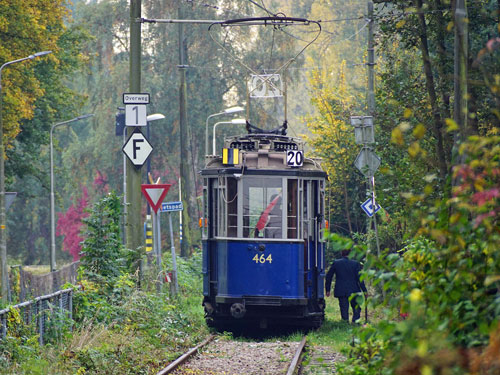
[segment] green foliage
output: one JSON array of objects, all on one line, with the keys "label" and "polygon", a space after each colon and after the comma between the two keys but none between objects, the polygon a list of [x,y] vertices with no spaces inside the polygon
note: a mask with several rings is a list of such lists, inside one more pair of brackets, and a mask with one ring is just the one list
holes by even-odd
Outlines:
[{"label": "green foliage", "polygon": [[[0,64],[44,50],[53,50],[50,55],[30,61],[25,61],[8,66],[2,71],[3,123],[5,134],[6,150],[5,171],[7,191],[17,191],[18,195],[7,217],[9,232],[7,245],[9,260],[28,265],[44,263],[48,264],[50,226],[48,203],[49,179],[49,159],[48,150],[49,136],[51,124],[71,118],[80,113],[84,97],[78,90],[74,91],[66,87],[72,73],[80,67],[84,59],[82,54],[81,44],[88,36],[85,31],[72,25],[66,1],[33,1],[28,3],[16,0],[7,0],[0,3]],[[58,170],[58,160],[56,156],[56,179]],[[58,195],[55,203],[59,203]]]},{"label": "green foliage", "polygon": [[16,309],[11,309],[7,315],[7,323],[8,335],[0,341],[0,369],[5,369],[13,363],[21,363],[31,358],[38,356],[38,351],[39,347],[35,324],[26,325],[21,317],[20,312]]},{"label": "green foliage", "polygon": [[9,317],[9,332],[13,333],[0,342],[0,372],[16,374],[93,374],[97,373],[110,374],[148,374],[155,373],[167,363],[197,343],[208,334],[201,302],[202,297],[201,254],[195,253],[191,259],[178,259],[180,294],[175,298],[171,298],[167,292],[159,294],[137,289],[135,280],[128,272],[123,272],[113,280],[111,292],[106,284],[107,295],[103,293],[103,284],[82,279],[82,290],[75,291],[73,300],[75,325],[72,332],[64,332],[59,325],[61,317],[56,314],[49,317],[48,324],[56,327],[54,334],[44,337],[49,340],[49,344],[42,347],[38,347],[38,337],[35,331],[21,324],[19,313],[14,312]]},{"label": "green foliage", "polygon": [[319,71],[312,72],[310,83],[312,87],[312,96],[311,101],[318,111],[318,115],[306,117],[307,125],[313,136],[307,139],[314,149],[315,155],[323,158],[323,167],[329,175],[329,183],[327,187],[328,205],[327,216],[330,220],[330,226],[336,231],[344,231],[350,234],[357,231],[361,231],[360,221],[361,210],[352,210],[362,198],[360,192],[361,178],[353,172],[352,166],[356,157],[356,151],[352,126],[348,123],[348,119],[354,107],[354,99],[346,87],[345,68],[345,61],[339,67],[338,80],[333,87]]},{"label": "green foliage", "polygon": [[76,294],[75,299],[76,316],[78,323],[75,337],[90,335],[91,344],[82,345],[73,340],[68,349],[72,352],[71,367],[82,368],[87,372],[102,371],[118,372],[126,374],[149,373],[162,367],[166,361],[173,358],[207,334],[207,329],[204,322],[201,304],[201,275],[199,271],[201,255],[196,254],[188,260],[180,258],[178,264],[180,295],[175,299],[171,299],[165,294],[154,294],[132,289],[134,285],[123,278],[114,285],[116,291],[120,286],[128,291],[119,293],[120,298],[106,300],[98,294],[94,284],[85,282],[84,292]]},{"label": "green foliage", "polygon": [[82,248],[83,256],[81,260],[81,270],[83,278],[100,285],[104,292],[112,291],[115,285],[120,282],[120,278],[123,273],[131,270],[137,259],[138,255],[126,250],[122,244],[120,223],[121,213],[121,201],[115,192],[111,192],[95,204],[92,208],[88,217],[83,219],[85,225],[85,229],[83,234],[85,239],[82,244]]},{"label": "green foliage", "polygon": [[468,159],[467,163],[456,167],[454,173],[456,180],[451,199],[436,200],[436,204],[422,211],[420,235],[398,253],[387,254],[381,258],[368,254],[366,265],[366,276],[376,286],[383,281],[386,297],[375,295],[373,300],[382,302],[394,315],[400,313],[407,318],[383,322],[360,332],[360,345],[355,347],[351,358],[344,367],[342,374],[357,374],[363,371],[367,374],[400,372],[413,366],[425,373],[447,368],[456,371],[467,371],[474,364],[459,360],[459,348],[486,347],[499,323],[500,309],[500,264],[498,260],[498,245],[500,238],[498,209],[500,201],[499,183],[500,169],[499,148],[500,136],[486,137],[472,137],[460,150]]}]

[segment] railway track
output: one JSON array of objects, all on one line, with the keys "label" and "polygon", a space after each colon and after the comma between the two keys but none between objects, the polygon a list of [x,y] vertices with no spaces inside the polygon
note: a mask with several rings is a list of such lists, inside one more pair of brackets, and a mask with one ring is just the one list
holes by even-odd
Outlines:
[{"label": "railway track", "polygon": [[237,375],[243,374],[248,375],[268,375],[284,374],[291,375],[298,374],[306,344],[306,336],[299,342],[246,342],[231,340],[216,336],[210,336],[204,342],[188,351],[166,367],[156,374],[163,375],[169,374],[178,375]]}]

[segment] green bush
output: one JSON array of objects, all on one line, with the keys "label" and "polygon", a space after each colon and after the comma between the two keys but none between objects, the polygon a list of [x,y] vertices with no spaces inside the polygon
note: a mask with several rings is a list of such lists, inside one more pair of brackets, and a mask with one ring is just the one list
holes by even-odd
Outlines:
[{"label": "green bush", "polygon": [[341,374],[377,374],[408,373],[411,369],[423,374],[441,373],[468,373],[474,364],[462,352],[473,353],[494,347],[491,343],[493,332],[500,333],[499,323],[500,311],[500,263],[498,259],[500,195],[500,137],[473,137],[461,150],[468,158],[468,163],[455,168],[454,173],[456,184],[451,198],[442,200],[422,212],[420,234],[398,253],[388,253],[379,258],[372,254],[367,255],[364,275],[375,285],[383,284],[385,298],[380,294],[373,296],[372,301],[382,301],[382,305],[388,308],[388,314],[400,318],[382,322],[374,326],[360,329],[358,345],[352,349],[350,358],[342,367]]},{"label": "green bush", "polygon": [[114,191],[112,192],[93,205],[89,216],[82,220],[85,225],[83,233],[84,240],[82,243],[82,255],[80,269],[82,278],[98,284],[106,294],[114,289],[116,283],[123,281],[124,274],[132,274],[142,253],[126,249],[122,243],[121,234],[120,219],[122,215],[121,201]]}]

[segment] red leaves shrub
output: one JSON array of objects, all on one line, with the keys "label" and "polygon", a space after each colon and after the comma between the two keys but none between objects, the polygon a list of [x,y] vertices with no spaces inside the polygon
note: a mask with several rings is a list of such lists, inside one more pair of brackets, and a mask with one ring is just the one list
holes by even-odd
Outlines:
[{"label": "red leaves shrub", "polygon": [[88,192],[86,188],[82,188],[82,197],[77,202],[72,204],[65,213],[58,213],[57,227],[56,232],[56,236],[64,236],[63,245],[63,250],[71,254],[74,261],[80,259],[81,243],[84,239],[80,236],[82,224],[83,226],[82,219],[90,215],[85,210],[88,205]]}]

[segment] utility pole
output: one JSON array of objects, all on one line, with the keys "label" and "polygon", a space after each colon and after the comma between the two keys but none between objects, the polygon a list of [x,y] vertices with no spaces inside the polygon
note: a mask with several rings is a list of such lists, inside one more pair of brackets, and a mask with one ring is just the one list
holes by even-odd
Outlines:
[{"label": "utility pole", "polygon": [[[141,201],[141,170],[136,168],[130,161],[127,161],[126,176],[127,185],[126,188],[126,195],[128,202],[126,221],[126,248],[136,251],[142,244]],[[129,84],[130,92],[135,93],[141,93],[141,22],[136,22],[141,16],[141,0],[130,0],[130,51]],[[130,136],[135,129],[132,127],[127,127],[127,134]]]},{"label": "utility pole", "polygon": [[369,116],[373,116],[375,109],[374,81],[374,64],[375,66],[374,49],[374,6],[373,2],[369,1],[368,4],[368,16],[369,20],[368,31],[368,47],[367,51],[368,55],[368,95],[367,99],[368,113]]},{"label": "utility pole", "polygon": [[[182,185],[181,194],[181,200],[185,208],[181,211],[183,228],[183,236],[181,244],[181,257],[188,257],[190,254],[191,236],[190,223],[190,218],[189,214],[191,205],[190,202],[190,184],[189,179],[188,132],[187,109],[186,71],[187,67],[185,60],[185,45],[183,24],[180,22],[178,27],[179,33],[179,71],[180,75],[179,98],[179,111],[180,119],[179,123],[180,129],[180,170],[181,184],[179,184],[179,189]],[[183,18],[181,6],[179,4],[178,11],[179,20]]]},{"label": "utility pole", "polygon": [[[375,111],[375,101],[374,86],[375,82],[374,71],[375,62],[374,45],[374,5],[372,1],[368,1],[368,16],[369,20],[368,33],[368,50],[367,48],[368,56],[368,96],[367,101],[368,111],[368,115],[374,117]],[[377,256],[380,256],[380,247],[377,223],[376,214],[373,214],[370,219],[373,223],[375,234],[376,242]],[[372,206],[375,210],[376,201],[375,200],[375,179],[373,175],[369,180],[371,191]],[[385,291],[382,292],[385,298]]]}]

